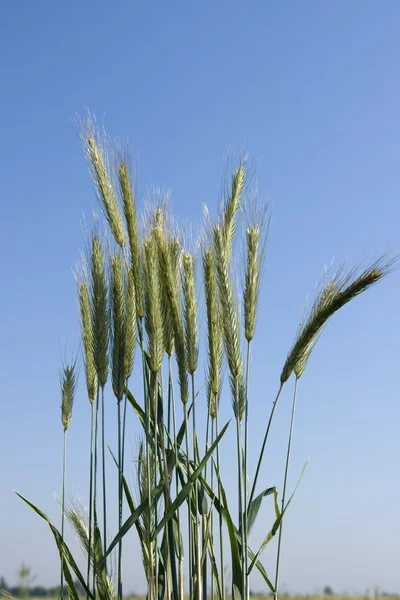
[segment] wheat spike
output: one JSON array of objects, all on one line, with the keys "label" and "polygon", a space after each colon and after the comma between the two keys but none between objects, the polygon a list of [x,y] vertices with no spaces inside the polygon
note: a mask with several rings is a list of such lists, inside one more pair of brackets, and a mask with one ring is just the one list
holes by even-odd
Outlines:
[{"label": "wheat spike", "polygon": [[141,319],[144,315],[144,306],[142,280],[141,267],[140,245],[139,240],[136,203],[133,193],[131,179],[129,170],[126,160],[119,164],[118,169],[119,179],[123,203],[124,214],[127,228],[128,238],[130,251],[131,267],[135,286],[136,306],[137,317]]},{"label": "wheat spike", "polygon": [[105,157],[104,151],[97,139],[93,130],[84,141],[87,155],[91,171],[96,187],[100,201],[116,243],[123,248],[125,241],[125,233],[120,208],[116,199]]},{"label": "wheat spike", "polygon": [[164,350],[164,335],[162,317],[162,307],[158,255],[155,237],[151,236],[143,243],[143,261],[144,283],[145,313],[145,326],[148,338],[149,350],[149,360],[150,368],[153,373],[158,373],[161,366]]},{"label": "wheat spike", "polygon": [[127,275],[126,290],[126,308],[125,312],[126,316],[126,338],[125,345],[124,368],[124,372],[125,380],[127,381],[131,375],[133,367],[136,342],[137,340],[137,322],[135,288],[134,279],[131,271],[129,271]]},{"label": "wheat spike", "polygon": [[183,286],[184,308],[185,329],[187,356],[188,368],[189,374],[194,374],[197,368],[199,351],[198,344],[199,335],[198,331],[197,310],[196,288],[195,279],[195,260],[193,255],[189,252],[184,252],[182,257],[183,267]]},{"label": "wheat spike", "polygon": [[75,396],[77,382],[76,361],[69,365],[65,365],[63,368],[61,378],[61,394],[62,398],[61,411],[61,418],[64,431],[67,431],[71,423],[72,412]]},{"label": "wheat spike", "polygon": [[206,305],[207,325],[208,353],[208,399],[210,416],[215,419],[218,408],[221,388],[221,378],[223,351],[223,341],[222,318],[218,301],[215,277],[213,252],[211,248],[206,248],[203,254],[203,275]]},{"label": "wheat spike", "polygon": [[95,401],[97,392],[97,378],[93,350],[93,337],[90,301],[88,287],[85,281],[82,281],[78,287],[81,321],[81,332],[84,350],[84,359],[87,389],[88,397],[91,404]]},{"label": "wheat spike", "polygon": [[342,269],[337,273],[332,282],[330,282],[332,293],[325,292],[325,297],[317,297],[309,316],[300,330],[284,365],[281,375],[281,384],[287,381],[297,365],[297,370],[301,375],[317,338],[323,327],[330,317],[343,306],[375,284],[390,272],[394,261],[389,259],[385,255],[358,274],[354,268],[347,276],[342,276]]},{"label": "wheat spike", "polygon": [[171,317],[174,337],[175,351],[178,368],[178,376],[180,388],[181,399],[183,403],[187,402],[189,397],[188,390],[188,379],[187,358],[185,344],[185,337],[182,319],[182,314],[179,283],[180,279],[179,272],[177,273],[174,261],[174,253],[171,252],[171,246],[164,241],[158,239],[157,241],[160,266],[160,275],[162,279],[162,288],[165,292]]},{"label": "wheat spike", "polygon": [[104,263],[104,256],[100,240],[96,235],[92,239],[91,268],[91,305],[93,340],[93,351],[95,364],[99,385],[105,387],[108,377],[108,365],[109,331],[108,296],[108,289]]},{"label": "wheat spike", "polygon": [[125,380],[124,364],[125,360],[126,327],[125,314],[124,281],[121,258],[117,253],[112,258],[111,293],[112,319],[112,382],[113,390],[118,402],[122,400],[124,392]]},{"label": "wheat spike", "polygon": [[222,236],[226,254],[226,258],[229,266],[231,258],[233,239],[234,238],[236,223],[236,218],[240,205],[241,198],[243,191],[245,179],[245,168],[241,163],[232,178],[231,193],[224,206],[222,218]]},{"label": "wheat spike", "polygon": [[238,309],[235,305],[231,281],[230,280],[227,251],[221,227],[217,225],[214,230],[214,240],[215,256],[216,274],[219,292],[219,299],[221,304],[222,314],[224,344],[230,373],[230,379],[232,394],[234,401],[234,408],[235,416],[241,420],[245,412],[245,396],[243,392],[244,387],[243,380],[243,363],[241,351]]}]

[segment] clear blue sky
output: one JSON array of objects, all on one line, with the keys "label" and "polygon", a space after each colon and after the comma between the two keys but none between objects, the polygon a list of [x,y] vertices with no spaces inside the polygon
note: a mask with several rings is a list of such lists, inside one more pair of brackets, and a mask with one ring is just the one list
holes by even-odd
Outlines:
[{"label": "clear blue sky", "polygon": [[[78,348],[79,334],[73,268],[83,244],[80,223],[83,211],[89,221],[97,204],[78,138],[69,120],[89,106],[114,137],[128,138],[134,158],[139,158],[141,194],[152,183],[171,186],[174,211],[182,220],[200,221],[202,202],[216,206],[221,179],[222,158],[229,144],[238,154],[245,145],[251,157],[262,157],[258,171],[260,194],[273,202],[272,221],[252,374],[251,425],[251,456],[256,457],[281,367],[303,311],[326,262],[348,258],[349,265],[391,248],[399,252],[400,195],[400,3],[396,0],[249,2],[103,2],[3,0],[0,5],[0,149],[1,191],[0,250],[2,274],[0,364],[1,429],[0,440],[0,573],[13,583],[21,560],[31,565],[39,583],[57,584],[59,559],[47,526],[12,494],[12,488],[23,493],[59,522],[58,506],[52,493],[60,493],[62,448],[58,370],[65,347],[69,355]],[[294,483],[305,459],[311,455],[309,468],[285,523],[282,589],[312,592],[329,583],[336,591],[361,592],[376,585],[387,591],[400,591],[399,548],[400,447],[399,442],[400,405],[398,388],[400,323],[398,272],[343,311],[328,325],[301,382],[290,484]],[[89,407],[81,385],[70,431],[69,492],[86,500]],[[279,408],[262,477],[266,485],[280,485],[290,402],[291,382]],[[144,589],[133,539],[126,542],[125,580],[127,591]],[[254,546],[265,535],[271,516],[268,507],[254,536]],[[227,438],[222,450],[226,461],[226,477],[233,477]],[[232,415],[227,395],[222,401],[222,421]],[[135,450],[138,428],[132,419],[129,440]],[[264,555],[267,569],[272,570],[273,548]],[[115,406],[109,397],[109,420],[115,419]]]}]

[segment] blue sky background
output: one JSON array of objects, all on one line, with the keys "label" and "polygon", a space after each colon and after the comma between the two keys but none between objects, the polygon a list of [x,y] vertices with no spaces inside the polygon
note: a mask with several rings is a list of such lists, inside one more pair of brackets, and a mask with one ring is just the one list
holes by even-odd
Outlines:
[{"label": "blue sky background", "polygon": [[[173,209],[180,219],[199,223],[203,201],[215,211],[220,189],[223,158],[229,144],[237,155],[245,145],[251,157],[261,157],[257,175],[261,197],[271,199],[272,220],[251,378],[251,458],[255,460],[283,362],[304,309],[326,262],[348,260],[349,265],[368,259],[390,247],[399,253],[400,127],[400,4],[395,0],[251,2],[83,2],[3,1],[0,5],[0,156],[1,190],[0,248],[2,278],[0,364],[1,431],[0,438],[0,574],[13,584],[21,560],[31,565],[39,583],[57,585],[59,562],[49,529],[11,491],[17,488],[59,523],[59,511],[53,493],[60,493],[62,449],[60,415],[59,368],[65,347],[70,357],[80,342],[73,268],[83,246],[81,223],[83,212],[89,222],[98,205],[71,119],[89,107],[113,137],[129,139],[134,159],[139,158],[141,197],[152,183],[171,187]],[[294,485],[306,457],[311,456],[309,467],[285,523],[282,588],[291,592],[314,592],[329,583],[337,592],[363,592],[377,585],[387,591],[400,591],[399,550],[400,447],[399,442],[399,276],[398,272],[338,314],[325,330],[300,385],[290,484]],[[87,475],[89,407],[81,384],[69,437],[69,493],[87,500]],[[264,485],[281,485],[292,385],[290,381],[279,406],[263,474]],[[125,591],[143,591],[139,554],[133,536],[126,542]],[[228,491],[235,487],[229,434],[222,446]],[[256,546],[268,530],[272,516],[268,502],[252,542]],[[133,418],[129,424],[129,458],[137,448],[138,428]],[[221,402],[221,421],[232,416],[227,393]],[[264,554],[265,567],[272,573],[275,548],[271,546]],[[114,430],[115,403],[108,395],[108,421]],[[254,577],[254,589],[263,588],[260,579]]]}]

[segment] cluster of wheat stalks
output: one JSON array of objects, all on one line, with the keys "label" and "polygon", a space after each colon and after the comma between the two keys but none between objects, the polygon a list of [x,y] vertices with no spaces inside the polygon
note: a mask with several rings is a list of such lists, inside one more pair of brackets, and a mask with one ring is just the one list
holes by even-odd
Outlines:
[{"label": "cluster of wheat stalks", "polygon": [[[22,498],[49,523],[61,556],[61,591],[65,582],[70,598],[78,600],[72,573],[82,583],[88,599],[122,599],[122,556],[124,536],[135,530],[142,554],[148,600],[184,600],[184,573],[191,600],[225,599],[224,565],[229,560],[232,577],[232,598],[249,600],[249,577],[256,568],[277,598],[282,534],[282,520],[293,496],[285,498],[298,384],[316,342],[325,324],[338,309],[383,278],[390,270],[394,262],[385,256],[363,270],[339,271],[324,280],[309,313],[301,325],[282,368],[277,394],[268,419],[253,482],[248,485],[248,405],[257,401],[248,396],[251,346],[256,330],[260,286],[268,222],[264,211],[241,211],[248,192],[246,166],[243,160],[233,172],[216,224],[207,216],[195,252],[185,246],[184,238],[173,223],[163,202],[145,211],[143,222],[138,213],[136,189],[132,182],[128,159],[111,149],[91,120],[81,129],[85,151],[112,242],[106,243],[95,227],[78,281],[84,367],[91,414],[88,518],[75,507],[65,505],[65,472],[66,440],[76,388],[76,361],[64,367],[62,374],[62,422],[64,430],[64,458],[61,533],[37,507]],[[276,487],[256,489],[270,428],[281,391],[292,374],[296,377],[282,493],[279,499]],[[224,369],[228,375],[236,434],[238,515],[232,515],[221,477],[219,443],[229,424],[220,427],[218,416]],[[109,379],[116,400],[118,447],[113,457],[118,474],[118,532],[108,540],[107,497],[112,493],[106,479],[106,430],[114,425],[104,421],[105,388]],[[144,436],[137,456],[138,499],[136,503],[125,478],[126,409],[135,411]],[[242,291],[238,292],[233,273],[234,238],[240,211],[254,216],[241,220],[245,227],[245,273]],[[269,495],[275,508],[275,519],[261,546],[252,551],[249,537],[263,501]],[[81,573],[64,540],[64,516],[69,519],[87,557],[87,572]],[[206,366],[199,369],[200,336],[198,309],[200,273],[206,317]],[[279,534],[274,578],[269,578],[259,556],[274,535]],[[206,449],[199,448],[196,406],[204,401],[208,407],[205,429]],[[134,360],[141,362],[141,381],[131,377]],[[111,573],[110,553],[117,550],[116,573]],[[183,542],[182,530],[187,531],[187,543]],[[162,378],[163,367],[167,369],[168,378]]]}]

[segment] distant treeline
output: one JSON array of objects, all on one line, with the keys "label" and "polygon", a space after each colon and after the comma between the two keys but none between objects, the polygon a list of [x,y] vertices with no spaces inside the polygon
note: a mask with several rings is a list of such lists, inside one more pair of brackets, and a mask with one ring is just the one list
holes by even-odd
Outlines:
[{"label": "distant treeline", "polygon": [[[27,587],[19,585],[15,586],[8,586],[8,585],[4,577],[0,577],[0,592],[3,591],[17,598],[26,598],[33,597],[42,598],[49,597],[56,598],[59,594],[60,586],[50,587],[46,587],[38,585]],[[75,581],[75,586],[79,594],[84,597],[85,593],[83,588],[79,581]],[[66,586],[64,586],[64,596],[68,598],[68,594]]]}]

